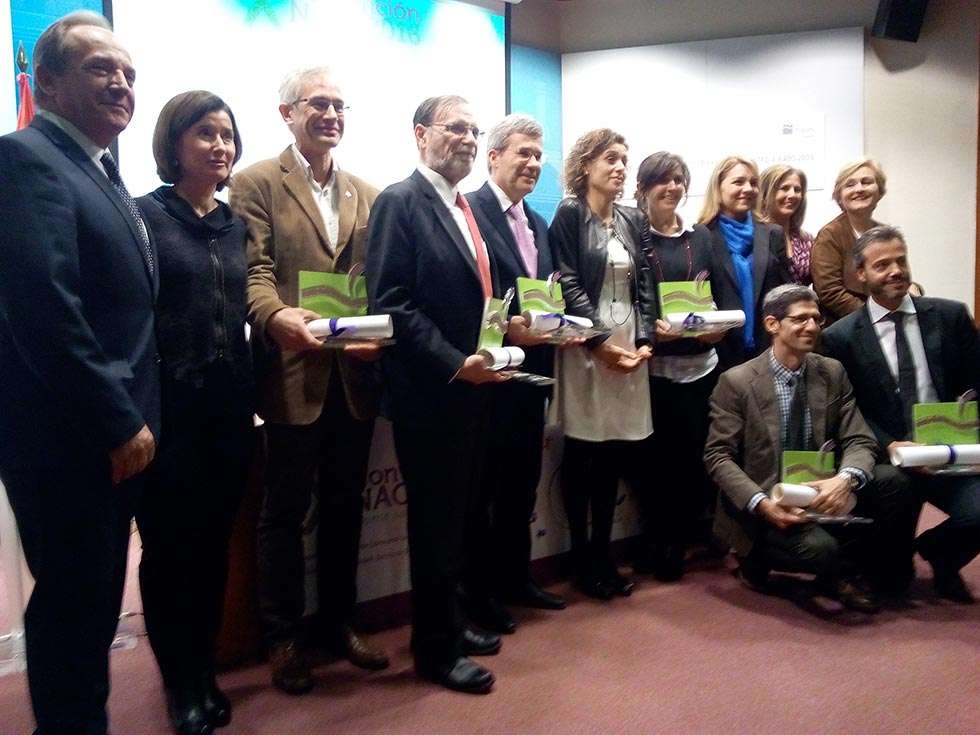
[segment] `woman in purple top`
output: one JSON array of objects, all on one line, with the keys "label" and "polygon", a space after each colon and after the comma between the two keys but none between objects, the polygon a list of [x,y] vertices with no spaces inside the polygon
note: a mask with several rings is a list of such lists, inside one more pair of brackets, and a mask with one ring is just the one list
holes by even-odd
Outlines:
[{"label": "woman in purple top", "polygon": [[807,180],[804,171],[784,164],[777,164],[766,169],[760,177],[759,220],[782,226],[786,243],[786,253],[790,266],[790,274],[794,283],[810,286],[812,282],[810,263],[814,237],[802,229],[806,206]]}]

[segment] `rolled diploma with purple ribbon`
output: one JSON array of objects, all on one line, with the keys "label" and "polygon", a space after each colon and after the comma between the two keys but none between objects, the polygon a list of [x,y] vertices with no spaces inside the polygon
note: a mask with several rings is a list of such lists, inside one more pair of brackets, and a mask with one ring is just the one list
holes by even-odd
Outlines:
[{"label": "rolled diploma with purple ribbon", "polygon": [[954,465],[980,465],[980,444],[970,444],[966,445],[929,445],[897,447],[890,452],[891,461],[894,466],[906,468],[911,467],[936,467]]},{"label": "rolled diploma with purple ribbon", "polygon": [[[796,508],[808,508],[819,493],[816,489],[807,485],[784,483],[778,483],[773,488],[770,494],[770,500],[783,507]],[[856,505],[856,497],[852,492],[840,513],[843,514],[850,513]]]},{"label": "rolled diploma with purple ribbon", "polygon": [[670,325],[672,331],[680,331],[715,332],[743,326],[745,322],[745,313],[741,310],[715,310],[711,311],[669,313],[663,316]]},{"label": "rolled diploma with purple ribbon", "polygon": [[489,370],[497,371],[520,366],[523,362],[525,358],[525,353],[520,347],[512,346],[495,348],[487,348],[480,350],[478,354],[483,357]]},{"label": "rolled diploma with purple ribbon", "polygon": [[585,329],[593,329],[594,323],[588,318],[539,310],[528,310],[522,314],[530,330],[540,332],[552,332],[566,326],[577,327]]},{"label": "rolled diploma with purple ribbon", "polygon": [[310,321],[307,326],[314,337],[323,338],[358,340],[385,339],[393,337],[393,327],[390,314],[365,316],[326,318]]}]

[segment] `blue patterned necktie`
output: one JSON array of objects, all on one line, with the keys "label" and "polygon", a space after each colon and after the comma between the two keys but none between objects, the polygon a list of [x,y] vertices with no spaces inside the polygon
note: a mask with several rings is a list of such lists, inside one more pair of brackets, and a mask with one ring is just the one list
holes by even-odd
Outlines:
[{"label": "blue patterned necktie", "polygon": [[155,266],[153,253],[142,217],[138,206],[127,190],[122,180],[116,163],[110,152],[106,151],[100,159],[112,187],[120,197],[126,208],[136,223],[142,244],[145,258],[149,272],[153,274]]}]

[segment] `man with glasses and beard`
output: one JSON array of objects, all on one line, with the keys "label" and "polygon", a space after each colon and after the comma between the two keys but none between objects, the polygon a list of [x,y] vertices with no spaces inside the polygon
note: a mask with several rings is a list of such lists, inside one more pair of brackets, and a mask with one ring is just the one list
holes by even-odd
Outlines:
[{"label": "man with glasses and beard", "polygon": [[487,414],[494,386],[487,385],[505,378],[487,369],[482,357],[476,354],[485,301],[497,293],[491,256],[469,204],[457,186],[472,170],[481,133],[467,101],[457,95],[426,98],[414,114],[414,135],[420,159],[417,169],[406,179],[385,189],[376,200],[369,222],[367,276],[371,312],[391,314],[396,344],[383,355],[385,386],[384,413],[392,420],[396,451],[407,490],[408,535],[412,589],[412,644],[417,674],[451,689],[472,693],[489,693],[494,681],[493,673],[472,661],[468,656],[496,654],[500,648],[500,637],[468,627],[461,613],[457,590],[463,562],[464,531],[472,493],[480,478]]}]

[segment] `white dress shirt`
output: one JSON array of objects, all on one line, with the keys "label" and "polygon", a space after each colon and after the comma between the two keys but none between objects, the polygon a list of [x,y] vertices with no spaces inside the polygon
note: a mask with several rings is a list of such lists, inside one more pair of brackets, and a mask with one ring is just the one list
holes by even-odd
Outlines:
[{"label": "white dress shirt", "polygon": [[303,168],[314,199],[321,214],[331,248],[336,249],[339,229],[339,194],[336,179],[337,162],[333,161],[328,179],[323,186],[316,181],[311,164],[307,161],[296,145],[294,143],[291,147],[297,161]]},{"label": "white dress shirt", "polygon": [[99,146],[91,140],[75,126],[64,118],[43,108],[38,108],[36,115],[45,119],[57,126],[82,148],[84,152],[92,161],[98,170],[104,174],[106,173],[100,158],[109,150]]},{"label": "white dress shirt", "polygon": [[418,170],[433,186],[438,194],[440,199],[445,205],[453,218],[472,256],[476,260],[476,250],[470,230],[462,209],[455,204],[458,193],[458,187],[451,185],[442,175],[421,163],[418,163]]},{"label": "white dress shirt", "polygon": [[[938,396],[932,381],[914,303],[907,293],[896,311],[905,313],[904,321],[905,333],[915,368],[917,388],[917,403],[938,403]],[[886,317],[893,312],[880,305],[872,297],[867,300],[867,309],[888,367],[894,379],[898,382],[898,360],[896,344],[896,330],[894,322]]]}]

